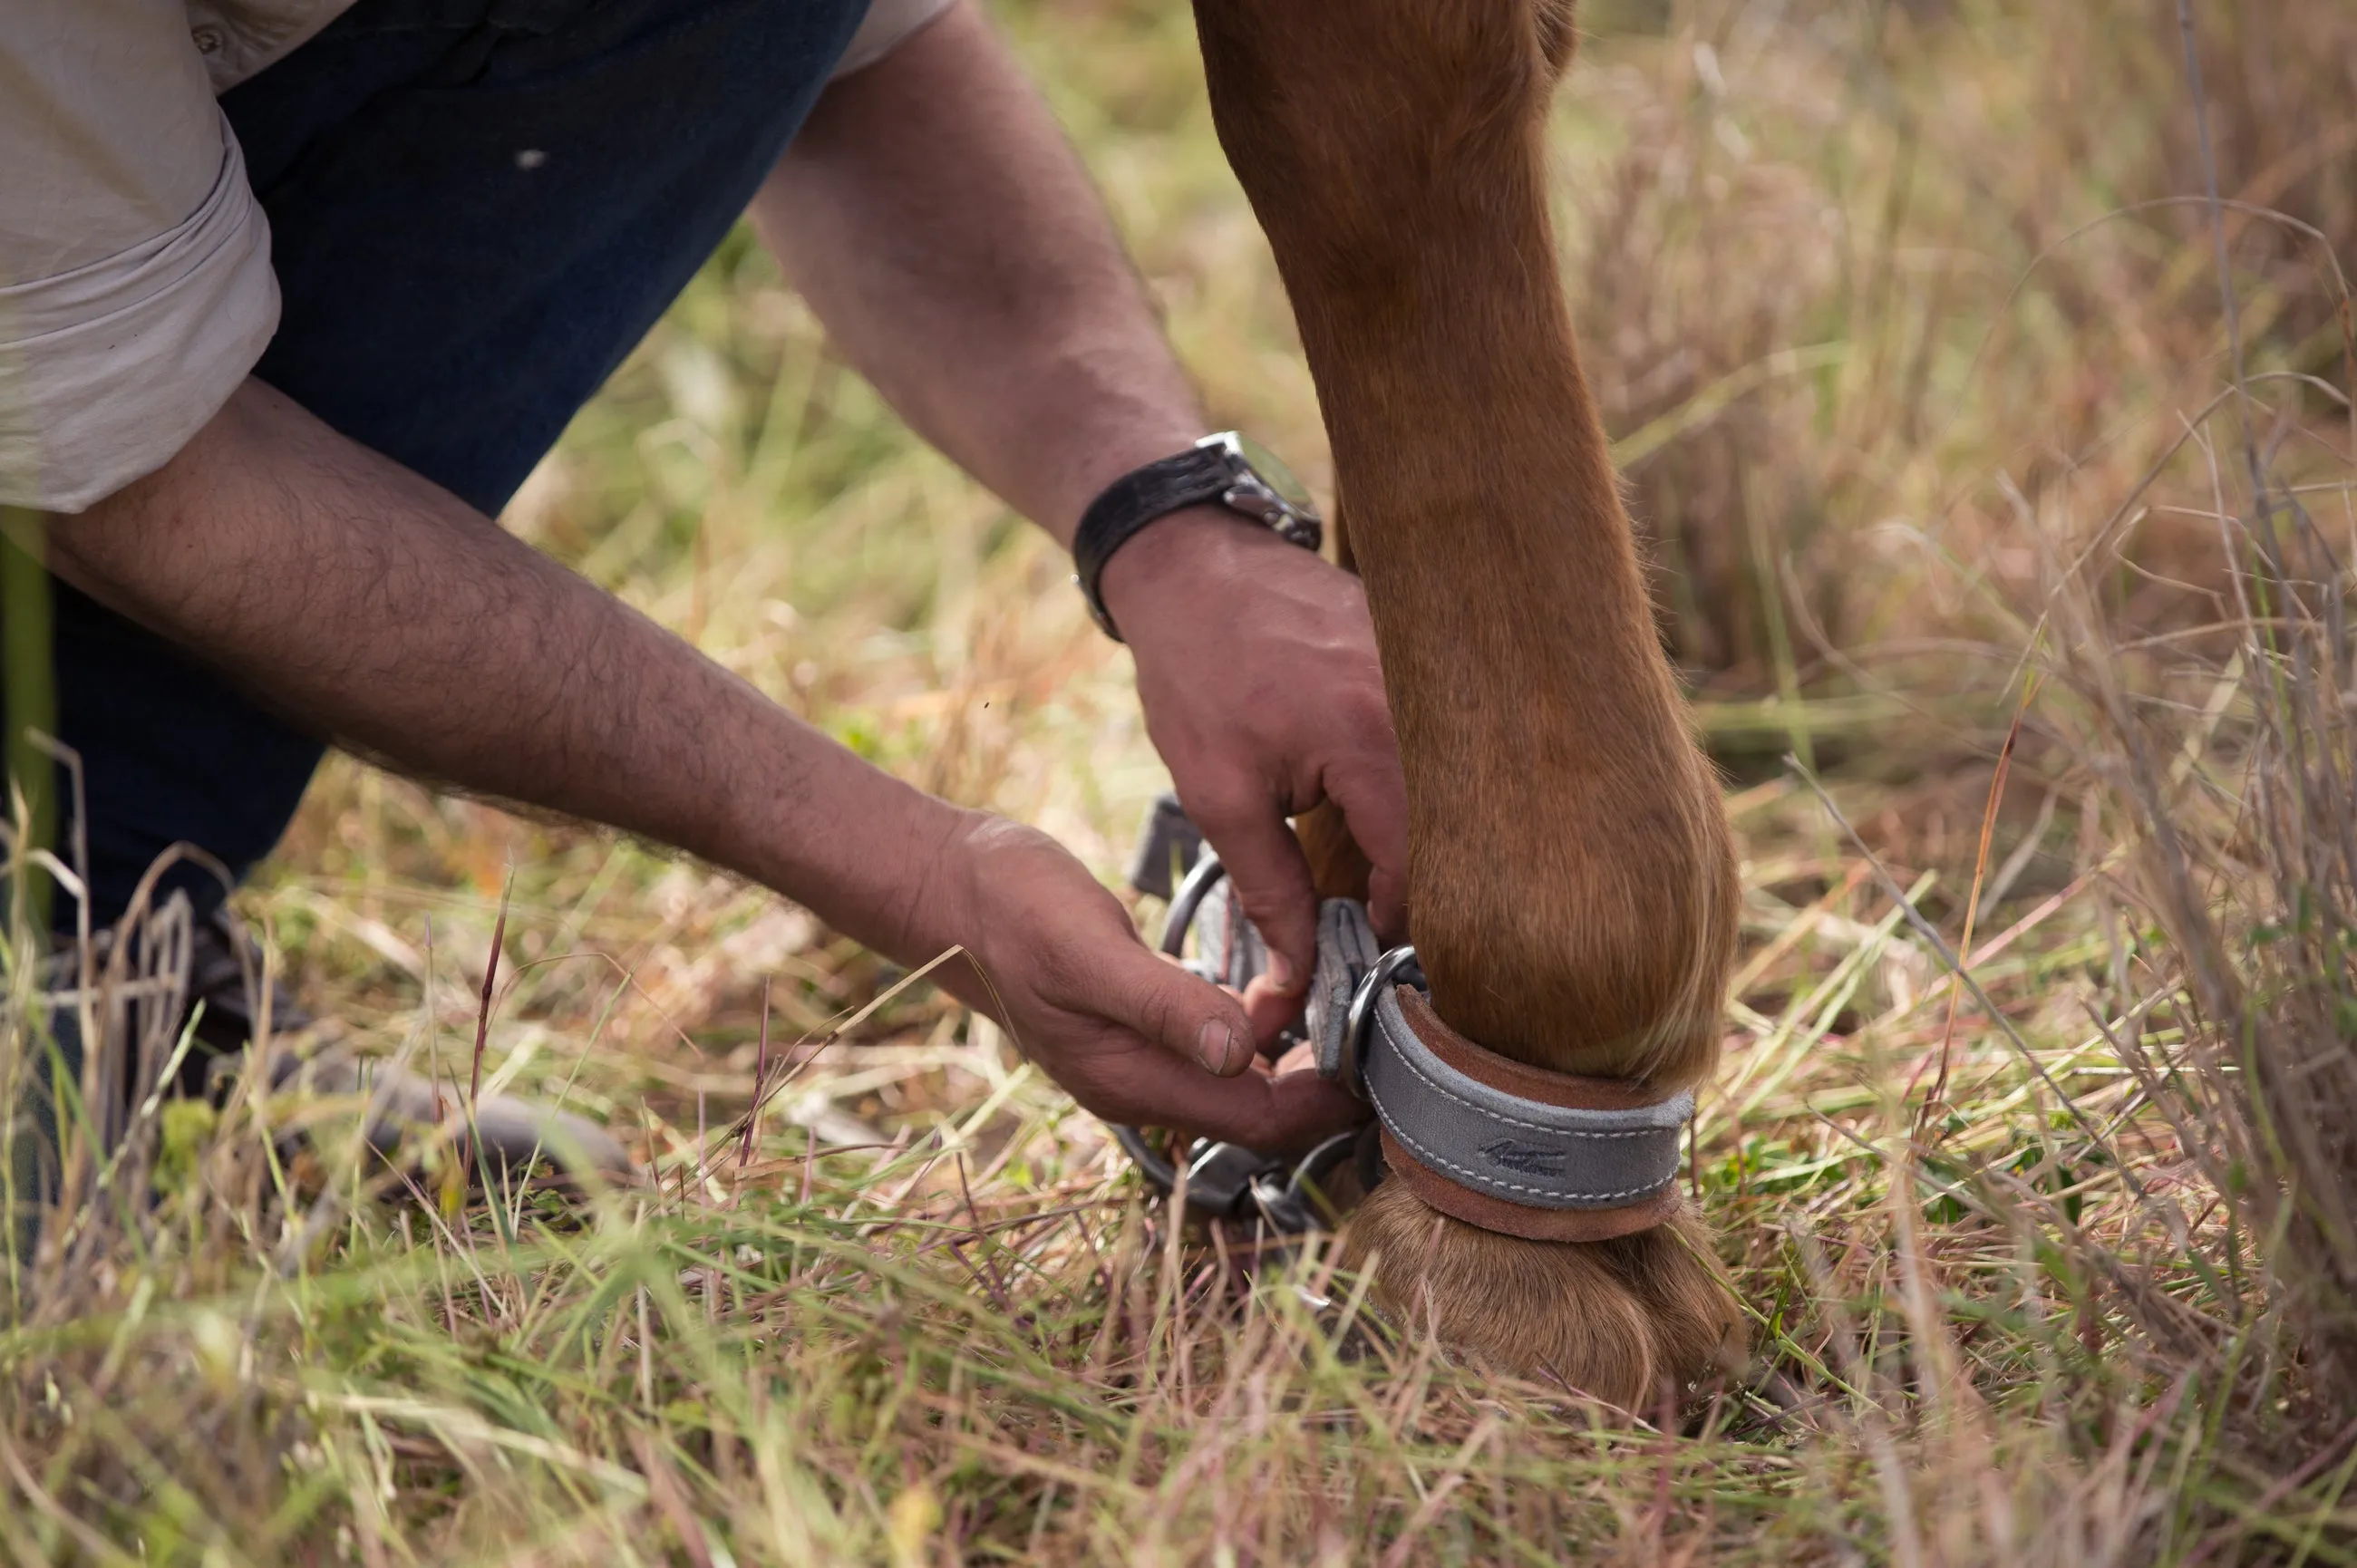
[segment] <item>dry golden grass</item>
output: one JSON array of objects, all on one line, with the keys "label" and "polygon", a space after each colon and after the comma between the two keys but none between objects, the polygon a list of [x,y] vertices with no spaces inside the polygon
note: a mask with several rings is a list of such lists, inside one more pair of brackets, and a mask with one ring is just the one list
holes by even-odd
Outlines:
[{"label": "dry golden grass", "polygon": [[[338,760],[247,903],[328,1031],[464,1076],[496,909],[514,877],[486,1083],[567,1098],[630,1137],[660,1179],[570,1225],[536,1205],[371,1204],[336,1159],[281,1171],[245,1106],[161,1119],[156,1204],[96,1205],[70,1247],[25,1262],[0,1337],[0,1550],[29,1562],[1446,1562],[2341,1563],[2357,1560],[2356,1083],[2357,805],[2346,606],[2357,542],[2349,300],[2336,259],[2357,252],[2357,12],[2309,0],[2199,17],[2220,200],[2211,204],[2173,6],[1626,1],[1597,11],[1557,125],[1567,286],[1660,575],[1664,632],[1694,680],[1745,849],[1748,953],[1691,1175],[1751,1315],[1752,1364],[1684,1411],[1599,1412],[1555,1388],[1499,1382],[1376,1322],[1321,1246],[1286,1257],[1168,1225],[1102,1133],[996,1033],[759,891],[591,833],[522,821]],[[1160,779],[1116,650],[1093,635],[1049,550],[897,426],[741,238],[725,251],[519,499],[510,523],[895,771],[1051,830],[1109,875]],[[1212,143],[1184,8],[1115,0],[1027,0],[1002,12],[1092,163],[1212,406],[1328,478],[1314,406],[1266,254]],[[764,1001],[791,1080],[743,1141]],[[21,1072],[30,975],[15,970],[9,1062]]]}]

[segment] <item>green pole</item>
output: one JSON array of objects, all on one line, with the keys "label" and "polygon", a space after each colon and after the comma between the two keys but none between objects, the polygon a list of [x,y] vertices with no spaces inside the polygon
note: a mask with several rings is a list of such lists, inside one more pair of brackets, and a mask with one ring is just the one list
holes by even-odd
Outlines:
[{"label": "green pole", "polygon": [[[51,878],[32,865],[33,853],[56,843],[55,761],[32,744],[32,734],[57,735],[51,585],[45,566],[45,513],[0,506],[0,722],[5,722],[5,798],[0,798],[0,817],[14,822],[14,795],[20,790],[28,808],[8,880],[7,938],[26,944],[15,956],[19,966],[38,961],[48,929]],[[57,1079],[41,1066],[52,1033],[37,1007],[10,1041],[0,1041],[0,1101],[8,1120],[0,1140],[5,1145],[4,1237],[8,1307],[21,1307],[22,1270],[37,1248],[48,1164],[59,1154]],[[59,1063],[62,1074],[72,1075],[79,1064]]]},{"label": "green pole", "polygon": [[23,793],[28,811],[28,834],[18,850],[14,885],[21,929],[39,940],[48,931],[49,877],[31,865],[32,852],[55,846],[57,816],[56,763],[31,738],[35,733],[53,739],[57,733],[51,585],[45,564],[45,514],[24,508],[0,508],[0,704],[5,704],[6,777],[12,789]]}]

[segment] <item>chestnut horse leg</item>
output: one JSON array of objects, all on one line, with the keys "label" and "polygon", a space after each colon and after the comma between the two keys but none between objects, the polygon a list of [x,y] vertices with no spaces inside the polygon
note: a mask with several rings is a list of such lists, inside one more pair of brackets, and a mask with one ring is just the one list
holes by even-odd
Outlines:
[{"label": "chestnut horse leg", "polygon": [[[1736,925],[1738,878],[1716,779],[1692,737],[1654,629],[1601,429],[1579,368],[1545,209],[1541,128],[1573,36],[1568,0],[1194,0],[1217,130],[1271,242],[1295,310],[1331,439],[1356,563],[1365,581],[1409,791],[1411,930],[1442,1020],[1495,1052],[1561,1071],[1637,1080],[1664,1095],[1701,1080],[1714,1063]],[[1480,1230],[1437,1214],[1395,1180],[1380,1188],[1351,1224],[1351,1245],[1394,1310],[1457,1345],[1632,1409],[1706,1369],[1732,1341],[1735,1308],[1692,1217],[1609,1242],[1538,1242]]]}]

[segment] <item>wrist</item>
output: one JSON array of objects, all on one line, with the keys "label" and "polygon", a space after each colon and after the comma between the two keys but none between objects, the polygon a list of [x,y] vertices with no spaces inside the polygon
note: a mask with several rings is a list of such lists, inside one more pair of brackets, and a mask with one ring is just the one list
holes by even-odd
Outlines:
[{"label": "wrist", "polygon": [[908,857],[899,883],[892,938],[877,942],[878,949],[911,965],[925,963],[953,946],[974,947],[978,935],[974,909],[975,836],[996,819],[984,811],[957,807],[921,793],[919,797],[930,809],[902,842]]},{"label": "wrist", "polygon": [[1170,512],[1135,534],[1104,564],[1099,586],[1106,607],[1127,640],[1199,590],[1246,579],[1275,556],[1303,553],[1260,522],[1215,503],[1204,503]]},{"label": "wrist", "polygon": [[[1277,457],[1236,430],[1206,435],[1185,449],[1126,473],[1105,489],[1085,510],[1073,537],[1075,579],[1103,630],[1120,641],[1119,618],[1105,594],[1105,574],[1144,532],[1168,533],[1173,517],[1216,501],[1226,512],[1249,520],[1290,544],[1316,553],[1323,540],[1323,525],[1310,493]],[[1208,536],[1213,554],[1225,556],[1228,535],[1217,532]],[[1134,577],[1149,569],[1133,566],[1128,575]]]},{"label": "wrist", "polygon": [[960,922],[942,912],[943,894],[960,883],[942,870],[982,814],[958,808],[886,772],[794,721],[789,721],[788,746],[748,775],[770,780],[770,785],[716,791],[732,804],[717,854],[704,852],[807,908],[835,929],[895,961],[920,963],[957,939],[941,934]]}]

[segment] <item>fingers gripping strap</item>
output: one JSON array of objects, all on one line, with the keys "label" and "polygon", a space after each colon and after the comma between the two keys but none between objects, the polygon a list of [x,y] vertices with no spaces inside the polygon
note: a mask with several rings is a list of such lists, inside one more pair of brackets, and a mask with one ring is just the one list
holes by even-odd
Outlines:
[{"label": "fingers gripping strap", "polygon": [[1592,1110],[1555,1106],[1505,1093],[1472,1079],[1443,1060],[1418,1037],[1403,1015],[1398,987],[1377,996],[1362,1068],[1367,1094],[1386,1131],[1415,1160],[1453,1182],[1512,1204],[1551,1210],[1617,1208],[1638,1204],[1674,1187],[1680,1165],[1682,1129],[1695,1110],[1691,1090],[1663,1101],[1629,1109]]}]

